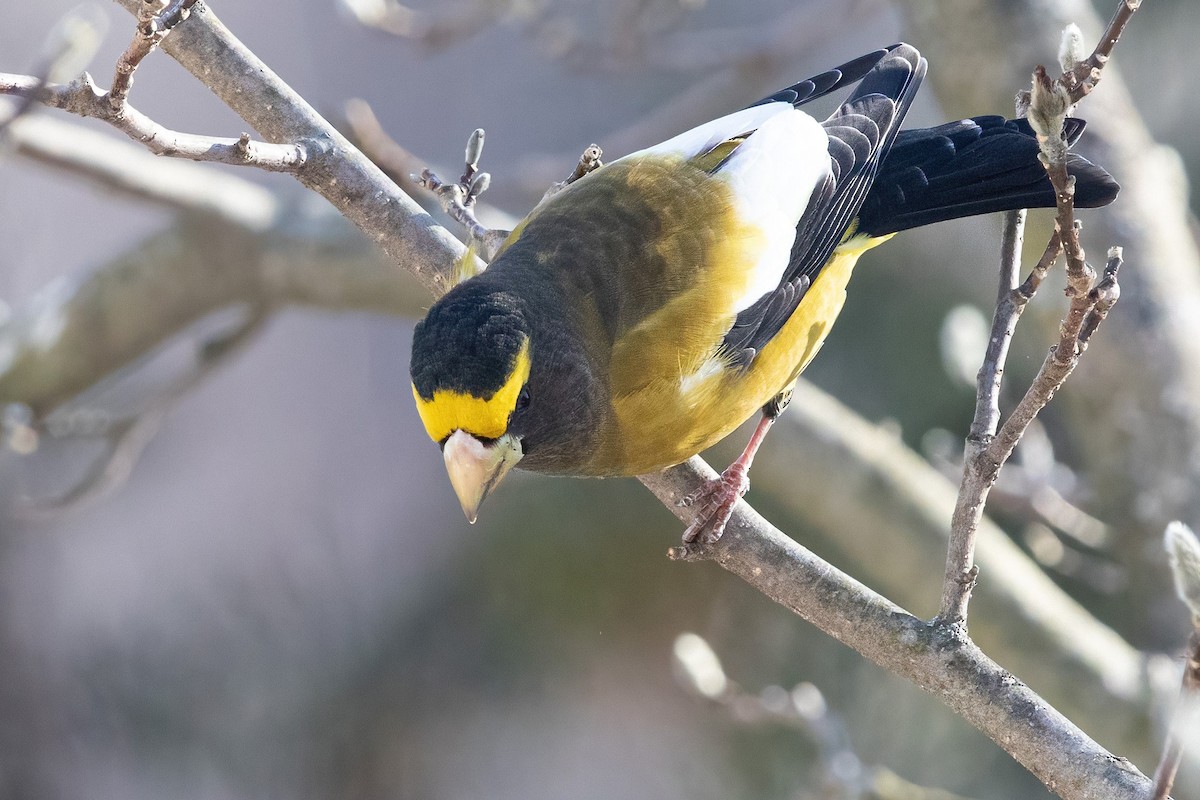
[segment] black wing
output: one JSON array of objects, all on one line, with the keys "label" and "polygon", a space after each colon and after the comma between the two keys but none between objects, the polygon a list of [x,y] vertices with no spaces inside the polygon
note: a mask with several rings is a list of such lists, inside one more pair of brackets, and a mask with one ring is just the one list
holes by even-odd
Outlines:
[{"label": "black wing", "polygon": [[859,57],[851,61],[799,82],[755,103],[750,108],[772,102],[787,102],[797,107],[859,81],[886,56],[900,45],[893,45],[888,48],[883,48]]},{"label": "black wing", "polygon": [[[828,137],[832,175],[815,190],[798,224],[789,264],[778,287],[738,314],[721,347],[735,366],[749,366],[756,354],[774,337],[792,315],[809,287],[819,274],[860,209],[926,72],[926,62],[914,47],[898,44],[796,85],[767,99],[786,99],[789,92],[796,92],[797,105],[853,81],[845,76],[865,72],[851,97],[823,123]],[[823,78],[836,72],[837,78]]]}]

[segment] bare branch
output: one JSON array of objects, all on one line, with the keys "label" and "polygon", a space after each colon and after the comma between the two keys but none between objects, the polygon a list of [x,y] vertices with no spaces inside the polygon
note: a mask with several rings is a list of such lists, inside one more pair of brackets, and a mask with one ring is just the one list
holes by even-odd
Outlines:
[{"label": "bare branch", "polygon": [[[423,210],[232,34],[203,2],[196,2],[189,19],[178,26],[160,47],[196,76],[268,142],[313,142],[305,166],[293,173],[301,183],[327,200],[386,253],[393,263],[412,272],[430,291],[441,293],[454,283],[458,245],[451,234],[436,224]],[[140,0],[114,0],[123,7],[136,14]]]},{"label": "bare branch", "polygon": [[1022,284],[1017,288],[1013,298],[1014,302],[1022,306],[1026,304],[1033,298],[1049,271],[1057,261],[1062,253],[1062,241],[1059,233],[1056,229],[1049,240],[1041,258]]},{"label": "bare branch", "polygon": [[979,571],[974,562],[975,538],[989,491],[995,479],[995,473],[985,459],[987,446],[995,434],[1000,420],[999,395],[1010,342],[1023,306],[1013,301],[1020,267],[1026,213],[1022,210],[1006,213],[1003,233],[998,295],[988,346],[978,377],[975,415],[965,445],[962,477],[956,506],[953,514],[939,620],[952,623],[966,620],[967,606]]},{"label": "bare branch", "polygon": [[1060,340],[1050,351],[1033,383],[988,447],[988,458],[1000,468],[1011,454],[1027,426],[1050,400],[1072,371],[1086,348],[1089,338],[1120,295],[1116,278],[1121,263],[1120,248],[1111,250],[1103,283],[1094,287],[1095,273],[1087,263],[1079,238],[1080,228],[1074,216],[1075,179],[1066,170],[1066,148],[1061,136],[1063,115],[1066,111],[1065,90],[1061,81],[1052,83],[1041,66],[1034,73],[1030,120],[1037,131],[1044,165],[1057,196],[1057,233],[1066,259],[1068,311],[1060,328]]},{"label": "bare branch", "polygon": [[248,139],[225,139],[181,133],[165,128],[127,104],[114,108],[107,93],[100,91],[88,73],[68,84],[41,85],[37,79],[30,76],[0,73],[0,95],[34,98],[49,106],[82,116],[101,119],[144,145],[152,152],[160,155],[243,166],[252,166],[269,171],[294,172],[308,160],[310,144],[305,142],[288,145],[260,143],[249,144]]},{"label": "bare branch", "polygon": [[[1041,149],[1040,157],[1057,197],[1056,231],[1037,267],[1021,287],[1015,285],[1020,259],[1021,221],[1011,213],[1006,219],[999,296],[988,350],[980,373],[975,417],[967,440],[959,502],[955,510],[938,622],[965,623],[970,596],[979,569],[973,564],[974,536],[990,488],[1025,430],[1074,369],[1092,334],[1120,296],[1117,274],[1121,261],[1119,248],[1113,248],[1102,284],[1094,285],[1095,273],[1086,262],[1074,210],[1075,178],[1067,172],[1068,145],[1062,134],[1065,118],[1074,100],[1070,66],[1081,34],[1071,25],[1063,35],[1060,58],[1068,72],[1054,82],[1040,65],[1034,72],[1031,93],[1018,95],[1018,108],[1025,108]],[[1066,258],[1068,311],[1060,330],[1060,337],[1034,381],[997,436],[999,386],[1009,343],[1021,311],[1061,249]],[[1102,58],[1090,68],[1089,85],[1095,84],[1116,38],[1101,41],[1096,53],[1104,49]],[[1123,28],[1129,19],[1119,11],[1113,22]],[[1137,8],[1135,0],[1122,4],[1130,15]],[[1111,27],[1105,35],[1116,37]]]},{"label": "bare branch", "polygon": [[1091,306],[1083,320],[1077,337],[1082,351],[1086,348],[1091,336],[1103,321],[1120,296],[1120,289],[1117,279],[1118,272],[1123,262],[1123,251],[1121,247],[1113,247],[1109,249],[1108,258],[1101,280],[1089,292],[1089,299]]},{"label": "bare branch", "polygon": [[[419,186],[432,193],[448,216],[462,227],[467,234],[470,248],[487,263],[494,259],[512,232],[508,230],[488,228],[479,222],[474,211],[476,202],[490,184],[490,174],[478,170],[485,137],[484,129],[476,129],[469,138],[466,151],[464,172],[456,183],[446,183],[430,169],[424,168],[418,176],[413,176]],[[543,202],[591,172],[603,166],[601,159],[603,152],[598,145],[592,144],[583,151],[575,168],[565,180],[553,184],[542,197]],[[460,268],[460,280],[478,272],[468,258]]]},{"label": "bare branch", "polygon": [[[1162,312],[1200,305],[1200,255],[1187,202],[1188,178],[1176,154],[1154,139],[1133,100],[1141,91],[1122,80],[1119,63],[1106,66],[1103,90],[1091,93],[1081,114],[1090,123],[1084,140],[1089,158],[1120,177],[1122,197],[1109,208],[1089,214],[1087,233],[1099,241],[1093,248],[1119,242],[1137,259],[1121,276],[1123,314],[1111,314],[1103,348],[1092,348],[1090,368],[1073,373],[1068,412],[1057,417],[1054,425],[1078,464],[1088,512],[1103,518],[1110,531],[1106,550],[1128,583],[1122,594],[1133,604],[1143,604],[1162,593],[1161,578],[1150,559],[1143,557],[1145,545],[1171,518],[1200,519],[1200,372],[1200,314]],[[927,31],[922,49],[933,65],[927,83],[951,116],[967,116],[1008,101],[1013,85],[1027,79],[1028,70],[1020,66],[1044,58],[1058,43],[1058,30],[1073,21],[1097,36],[1105,27],[1091,3],[1015,0],[1001,4],[966,4],[953,0],[899,0],[909,28]],[[1135,759],[1149,767],[1160,753],[1142,753]],[[985,564],[986,581],[981,582],[977,598],[995,575]],[[1084,726],[1103,741],[1110,742],[1093,722]],[[988,37],[962,36],[967,29],[990,31]],[[972,619],[972,635],[985,619]],[[1200,764],[1190,750],[1189,763]]]},{"label": "bare branch", "polygon": [[[1050,788],[1068,800],[1147,797],[1151,782],[1128,762],[1110,755],[1008,672],[993,662],[955,626],[933,626],[913,616],[801,547],[739,500],[724,537],[711,547],[683,546],[671,549],[672,558],[713,560],[774,600],[876,663],[931,692],[999,744]],[[676,507],[680,498],[717,474],[698,457],[662,473],[639,478],[669,510],[686,522],[690,511]]]}]

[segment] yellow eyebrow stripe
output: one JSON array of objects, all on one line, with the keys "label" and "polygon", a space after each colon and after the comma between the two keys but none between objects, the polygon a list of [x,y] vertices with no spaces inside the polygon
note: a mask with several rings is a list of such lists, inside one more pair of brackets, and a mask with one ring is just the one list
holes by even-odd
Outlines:
[{"label": "yellow eyebrow stripe", "polygon": [[429,401],[421,397],[413,385],[413,393],[419,415],[431,439],[439,443],[459,429],[480,438],[498,438],[506,432],[509,418],[515,407],[517,399],[529,376],[531,364],[528,340],[516,357],[513,369],[505,383],[489,399],[454,390],[438,390]]}]

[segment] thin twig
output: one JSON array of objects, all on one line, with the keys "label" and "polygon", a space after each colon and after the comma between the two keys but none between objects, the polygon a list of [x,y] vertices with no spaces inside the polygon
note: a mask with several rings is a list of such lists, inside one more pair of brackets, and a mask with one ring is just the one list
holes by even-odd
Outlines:
[{"label": "thin twig", "polygon": [[593,143],[584,150],[573,172],[563,181],[554,183],[545,193],[540,202],[544,202],[581,178],[603,166],[602,157],[604,152],[597,144]]},{"label": "thin twig", "polygon": [[[428,190],[437,198],[446,214],[462,227],[467,234],[469,246],[488,264],[494,259],[510,235],[510,230],[488,228],[478,221],[474,209],[476,202],[490,184],[490,174],[478,170],[485,137],[483,129],[476,129],[468,139],[464,171],[456,183],[445,182],[430,169],[424,168],[418,176],[413,176],[419,186]],[[555,183],[545,193],[540,202],[544,202],[576,181],[603,166],[601,147],[592,143],[584,150],[571,174],[563,181]],[[472,270],[464,269],[459,280],[474,274]]]},{"label": "thin twig", "polygon": [[987,447],[996,432],[1000,419],[999,398],[1002,379],[1010,343],[1024,305],[1015,301],[1021,259],[1026,211],[1020,210],[1005,214],[997,299],[988,346],[978,377],[975,415],[965,444],[962,477],[951,526],[942,598],[938,620],[944,623],[965,622],[971,593],[978,574],[978,567],[974,563],[975,538],[989,491],[994,482],[999,466],[987,460]]},{"label": "thin twig", "polygon": [[1031,271],[1024,282],[1014,292],[1013,301],[1021,305],[1027,304],[1035,295],[1049,271],[1057,261],[1062,253],[1062,241],[1056,229],[1051,236],[1040,260]]},{"label": "thin twig", "polygon": [[307,162],[312,143],[303,141],[292,144],[253,142],[245,135],[236,139],[208,137],[172,131],[155,122],[126,103],[119,109],[114,109],[107,94],[98,89],[88,72],[68,84],[52,84],[43,86],[33,76],[0,73],[0,95],[33,97],[46,105],[85,117],[93,117],[106,122],[144,145],[154,154],[194,160],[252,167],[275,172],[295,172]]},{"label": "thin twig", "polygon": [[[998,468],[1005,463],[1028,426],[1041,410],[1053,397],[1077,364],[1085,343],[1079,339],[1082,323],[1093,305],[1085,295],[1082,301],[1073,300],[1071,309],[1062,327],[1070,336],[1069,340],[1065,335],[1051,350],[1030,387],[988,447],[987,458],[995,462]],[[1073,332],[1067,325],[1076,319]],[[1063,358],[1059,354],[1065,350],[1069,354]],[[1117,294],[1114,281],[1113,297]],[[1082,310],[1076,311],[1077,306],[1082,306]],[[1063,347],[1063,340],[1069,343]],[[1096,325],[1102,317],[1097,317]]]},{"label": "thin twig", "polygon": [[[417,179],[419,185],[433,193],[446,213],[466,231],[470,247],[488,264],[492,261],[512,231],[487,228],[476,219],[474,208],[477,200],[487,189],[490,183],[489,173],[479,171],[479,164],[485,139],[484,129],[476,129],[469,137],[465,152],[465,164],[463,173],[456,183],[445,182],[429,169],[423,169]],[[464,264],[458,280],[465,279],[475,272]]]},{"label": "thin twig", "polygon": [[1112,51],[1134,14],[1141,5],[1141,0],[1122,0],[1091,55],[1066,72],[1063,79],[1070,91],[1071,103],[1077,102],[1093,90],[1100,80],[1103,68],[1109,60]]},{"label": "thin twig", "polygon": [[[1030,423],[1071,373],[1094,331],[1120,296],[1117,274],[1121,263],[1119,247],[1112,249],[1103,282],[1096,286],[1094,270],[1087,264],[1074,211],[1075,179],[1066,169],[1068,146],[1062,134],[1065,117],[1076,99],[1072,92],[1081,86],[1068,65],[1062,77],[1052,81],[1043,66],[1035,68],[1031,92],[1018,94],[1017,106],[1025,108],[1038,140],[1041,160],[1056,196],[1056,230],[1036,268],[1019,288],[1015,281],[1020,258],[1020,224],[1012,213],[1006,218],[999,299],[993,321],[992,334],[979,377],[976,412],[965,447],[962,483],[953,518],[940,608],[936,621],[941,624],[964,624],[978,569],[974,564],[974,538],[990,488]],[[1068,310],[1061,326],[1059,338],[1027,392],[997,433],[999,388],[1009,341],[1021,312],[1062,250],[1066,260]],[[1116,39],[1137,6],[1137,0],[1125,0],[1094,53],[1087,80],[1094,87]],[[1064,51],[1079,31],[1073,26],[1064,33]]]},{"label": "thin twig", "polygon": [[1111,249],[1102,285],[1094,285],[1095,272],[1087,263],[1079,238],[1080,227],[1074,217],[1075,178],[1067,173],[1065,144],[1059,135],[1050,136],[1047,131],[1061,131],[1062,119],[1066,111],[1066,91],[1062,81],[1050,81],[1043,67],[1038,67],[1034,75],[1030,120],[1037,130],[1043,163],[1056,193],[1057,203],[1056,228],[1066,260],[1068,310],[1060,327],[1059,342],[1053,346],[1033,382],[988,448],[988,458],[1000,466],[1007,460],[1029,424],[1050,400],[1073,370],[1084,350],[1091,335],[1119,296],[1117,273],[1121,264],[1120,248]]},{"label": "thin twig", "polygon": [[143,0],[137,15],[138,21],[136,32],[127,48],[118,59],[113,80],[108,96],[108,101],[114,110],[119,111],[125,104],[133,82],[133,75],[142,60],[152,52],[173,28],[188,17],[197,0]]},{"label": "thin twig", "polygon": [[999,400],[1001,381],[1011,340],[1022,308],[1013,301],[1021,262],[1026,211],[1020,210],[1005,214],[1002,236],[1001,257],[997,299],[989,341],[983,365],[978,376],[976,409],[969,436],[972,441],[985,442],[995,433],[1000,417]]},{"label": "thin twig", "polygon": [[418,178],[418,184],[432,193],[437,197],[445,212],[456,222],[461,225],[467,234],[471,245],[485,262],[490,262],[510,232],[502,230],[495,230],[482,225],[475,216],[472,203],[466,202],[471,194],[471,187],[458,183],[446,183],[429,169],[423,169]]},{"label": "thin twig", "polygon": [[1082,322],[1078,337],[1079,346],[1081,351],[1086,349],[1091,336],[1103,321],[1120,296],[1120,287],[1117,281],[1118,272],[1123,262],[1123,248],[1113,246],[1109,251],[1105,268],[1100,281],[1089,291],[1089,299],[1092,305]]}]

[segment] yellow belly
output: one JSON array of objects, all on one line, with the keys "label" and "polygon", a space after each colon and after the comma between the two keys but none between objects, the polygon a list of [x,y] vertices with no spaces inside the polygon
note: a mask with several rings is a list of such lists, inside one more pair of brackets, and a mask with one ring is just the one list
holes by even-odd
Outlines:
[{"label": "yellow belly", "polygon": [[608,436],[592,465],[595,475],[642,474],[660,470],[683,461],[724,438],[780,392],[790,386],[817,353],[844,304],[847,283],[860,254],[891,237],[869,238],[862,236],[853,238],[841,246],[810,288],[794,314],[775,337],[757,355],[748,370],[717,368],[681,380],[679,374],[665,374],[634,392],[613,397],[616,436]]}]

